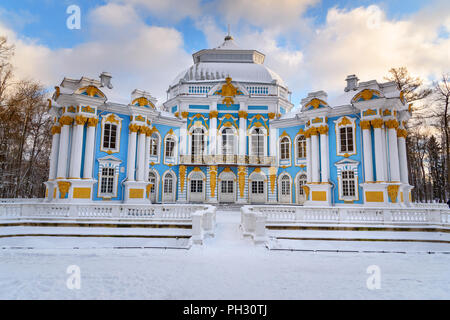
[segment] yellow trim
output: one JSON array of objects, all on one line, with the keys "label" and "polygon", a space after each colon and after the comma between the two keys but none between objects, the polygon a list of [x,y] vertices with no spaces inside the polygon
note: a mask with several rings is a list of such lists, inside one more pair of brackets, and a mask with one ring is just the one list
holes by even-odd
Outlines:
[{"label": "yellow trim", "polygon": [[129,191],[129,198],[132,199],[140,199],[144,198],[144,189],[138,189],[130,188]]},{"label": "yellow trim", "polygon": [[311,197],[312,201],[326,201],[326,191],[312,191],[311,193]]},{"label": "yellow trim", "polygon": [[366,198],[366,202],[384,202],[384,195],[382,191],[366,191],[365,194]]},{"label": "yellow trim", "polygon": [[91,197],[91,188],[87,187],[82,188],[80,187],[75,187],[73,190],[73,198],[76,199],[90,199]]}]

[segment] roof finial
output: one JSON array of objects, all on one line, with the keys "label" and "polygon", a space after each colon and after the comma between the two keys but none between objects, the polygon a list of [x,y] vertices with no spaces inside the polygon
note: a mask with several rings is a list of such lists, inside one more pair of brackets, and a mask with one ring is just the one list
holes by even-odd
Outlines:
[{"label": "roof finial", "polygon": [[230,24],[228,24],[228,33],[224,40],[226,41],[229,40],[233,40],[233,38],[230,34]]}]

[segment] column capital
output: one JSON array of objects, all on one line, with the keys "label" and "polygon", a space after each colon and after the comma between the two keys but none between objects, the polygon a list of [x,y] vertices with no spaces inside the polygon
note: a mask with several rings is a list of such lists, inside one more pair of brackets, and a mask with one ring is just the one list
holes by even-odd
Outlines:
[{"label": "column capital", "polygon": [[318,132],[322,135],[324,135],[328,134],[329,128],[327,125],[323,125],[317,128]]},{"label": "column capital", "polygon": [[383,119],[379,118],[375,119],[374,119],[370,121],[370,122],[374,129],[375,128],[382,128],[384,122]]},{"label": "column capital", "polygon": [[399,125],[398,121],[394,119],[390,119],[390,120],[385,121],[385,126],[390,129],[397,129]]},{"label": "column capital", "polygon": [[97,126],[98,122],[98,118],[95,118],[91,117],[87,119],[87,123],[88,127],[93,127]]},{"label": "column capital", "polygon": [[75,118],[75,121],[77,125],[84,125],[88,119],[87,117],[81,115],[77,115]]},{"label": "column capital", "polygon": [[218,116],[218,111],[216,110],[212,110],[214,111],[209,112],[209,117],[210,119],[217,118]]},{"label": "column capital", "polygon": [[140,126],[136,124],[131,124],[130,123],[129,128],[130,133],[134,133],[139,131]]},{"label": "column capital", "polygon": [[240,110],[242,111],[238,111],[238,114],[239,118],[245,118],[245,120],[248,116],[248,113],[246,111]]},{"label": "column capital", "polygon": [[398,129],[397,130],[397,137],[400,138],[406,138],[408,134],[407,130],[406,129],[402,129],[400,128]]},{"label": "column capital", "polygon": [[187,119],[189,113],[186,111],[185,111],[181,112],[181,114],[182,118]]},{"label": "column capital", "polygon": [[270,120],[274,119],[276,115],[275,113],[268,113],[268,116]]},{"label": "column capital", "polygon": [[311,136],[318,135],[318,133],[319,133],[317,128],[316,127],[312,127],[307,130],[307,133],[308,131]]},{"label": "column capital", "polygon": [[73,123],[74,119],[72,117],[68,116],[62,116],[59,120],[59,124],[60,122],[61,126],[66,125],[71,125]]},{"label": "column capital", "polygon": [[360,126],[362,129],[363,130],[370,130],[371,126],[370,121],[368,120],[361,120],[360,122]]},{"label": "column capital", "polygon": [[61,132],[61,127],[56,125],[55,125],[51,128],[51,132],[53,136],[55,134],[60,134]]}]

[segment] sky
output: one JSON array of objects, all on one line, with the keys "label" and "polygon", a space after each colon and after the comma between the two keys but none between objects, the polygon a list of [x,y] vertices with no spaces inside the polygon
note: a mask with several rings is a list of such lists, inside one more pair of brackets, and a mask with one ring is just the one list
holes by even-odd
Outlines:
[{"label": "sky", "polygon": [[[161,103],[165,101],[167,88],[178,74],[192,65],[192,53],[202,49],[216,47],[222,43],[229,24],[236,43],[244,49],[255,49],[266,54],[265,65],[280,75],[292,91],[292,102],[296,108],[308,92],[323,90],[327,92],[330,99],[344,91],[346,75],[356,74],[361,81],[376,80],[383,81],[390,68],[405,66],[415,76],[421,77],[428,85],[442,74],[450,72],[450,1],[394,0],[390,1],[346,0],[335,1],[323,0],[107,0],[0,0],[0,35],[7,36],[9,42],[15,45],[14,65],[17,78],[31,78],[39,81],[50,90],[61,82],[64,77],[77,78],[84,76],[98,79],[100,72],[107,71],[112,74],[114,89],[107,95],[110,101],[128,103],[132,91],[136,88],[148,91]],[[80,7],[80,29],[69,29],[66,24],[72,13],[66,10],[73,5]]]}]

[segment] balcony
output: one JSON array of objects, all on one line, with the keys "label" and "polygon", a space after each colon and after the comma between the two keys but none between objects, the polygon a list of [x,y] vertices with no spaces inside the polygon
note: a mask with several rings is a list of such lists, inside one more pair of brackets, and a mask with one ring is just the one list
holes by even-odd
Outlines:
[{"label": "balcony", "polygon": [[185,165],[240,165],[263,166],[272,166],[276,164],[276,159],[272,156],[255,156],[223,155],[180,155],[180,164]]}]

